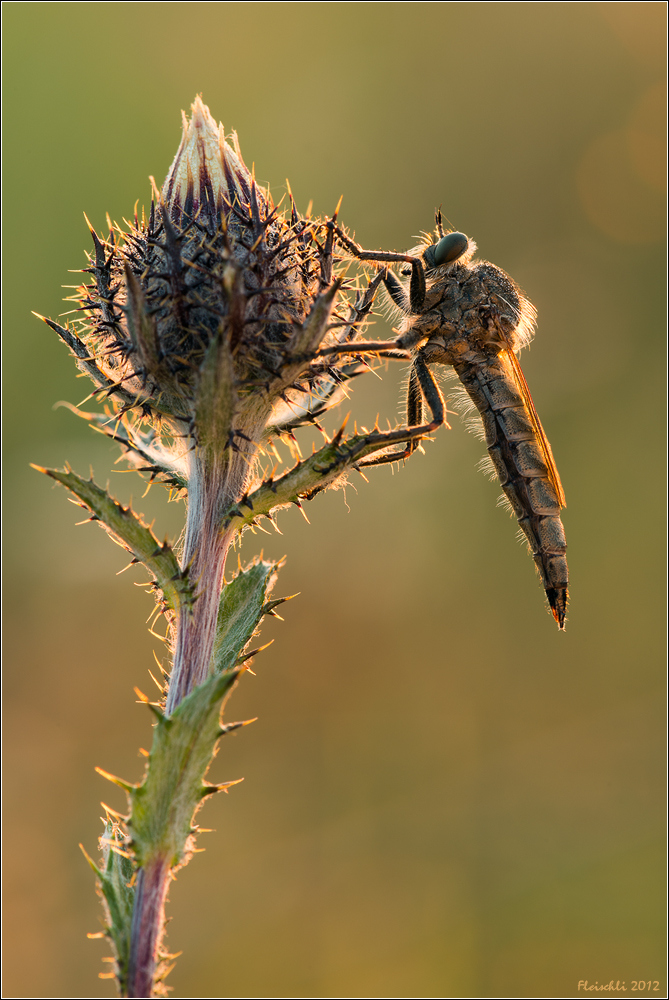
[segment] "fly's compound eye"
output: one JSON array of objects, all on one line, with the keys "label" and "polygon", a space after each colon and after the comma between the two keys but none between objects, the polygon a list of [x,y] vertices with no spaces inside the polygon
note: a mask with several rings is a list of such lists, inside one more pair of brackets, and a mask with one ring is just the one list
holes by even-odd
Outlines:
[{"label": "fly's compound eye", "polygon": [[435,266],[438,266],[455,261],[466,251],[469,242],[467,236],[462,233],[456,232],[452,232],[443,237],[433,248],[433,257]]}]

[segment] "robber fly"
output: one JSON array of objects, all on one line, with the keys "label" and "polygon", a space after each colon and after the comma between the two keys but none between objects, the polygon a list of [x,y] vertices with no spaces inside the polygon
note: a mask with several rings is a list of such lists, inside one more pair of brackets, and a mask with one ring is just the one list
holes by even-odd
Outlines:
[{"label": "robber fly", "polygon": [[[397,274],[385,266],[373,280],[384,284],[393,303],[402,313],[403,321],[396,341],[349,343],[348,351],[412,359],[407,395],[407,422],[410,427],[421,423],[424,401],[430,410],[434,429],[445,421],[445,404],[428,366],[435,363],[452,366],[482,419],[487,449],[502,487],[527,539],[558,628],[563,630],[568,598],[568,574],[565,536],[559,513],[566,501],[553,456],[515,353],[529,342],[534,332],[535,309],[507,274],[491,263],[472,260],[477,245],[464,234],[443,230],[441,214],[437,211],[435,235],[407,254],[364,251],[333,222],[339,242],[357,259],[385,264],[399,262],[410,265]],[[367,464],[396,461],[409,455],[419,445],[416,438],[401,452],[392,452]],[[322,352],[344,351],[341,345]]]}]

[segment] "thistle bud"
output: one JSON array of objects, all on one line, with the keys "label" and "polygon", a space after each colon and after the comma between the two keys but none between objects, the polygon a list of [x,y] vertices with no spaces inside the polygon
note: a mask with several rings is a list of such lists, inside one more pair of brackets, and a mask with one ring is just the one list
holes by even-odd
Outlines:
[{"label": "thistle bud", "polygon": [[215,229],[222,213],[227,216],[233,205],[250,204],[253,177],[244,164],[235,131],[231,136],[234,149],[227,143],[222,124],[217,124],[199,96],[192,105],[192,117],[190,122],[183,112],[183,138],[162,189],[162,196],[174,223],[179,225],[184,217],[189,219],[197,216]]},{"label": "thistle bud", "polygon": [[92,231],[95,253],[88,271],[95,281],[80,290],[79,303],[85,318],[74,330],[58,332],[77,342],[79,363],[122,408],[163,424],[196,446],[213,447],[219,455],[243,441],[261,442],[275,405],[292,393],[303,393],[325,376],[336,378],[337,361],[311,362],[310,357],[326,335],[337,284],[331,286],[332,244],[325,222],[300,218],[294,208],[288,218],[277,210],[267,189],[260,187],[245,165],[234,132],[228,141],[200,98],[195,99],[190,120],[184,115],[182,140],[163,187],[146,219],[143,212],[126,231],[114,224],[106,240]]}]

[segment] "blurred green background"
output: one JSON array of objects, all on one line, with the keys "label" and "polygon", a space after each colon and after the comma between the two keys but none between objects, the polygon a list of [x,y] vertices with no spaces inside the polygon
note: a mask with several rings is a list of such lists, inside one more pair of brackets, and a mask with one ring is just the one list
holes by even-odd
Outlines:
[{"label": "blurred green background", "polygon": [[[181,512],[113,463],[118,452],[53,402],[87,395],[64,346],[29,311],[58,316],[89,242],[83,210],[98,227],[150,199],[149,174],[162,181],[180,140],[180,115],[198,92],[228,128],[237,128],[245,158],[277,195],[287,175],[300,207],[326,213],[344,196],[342,218],[365,247],[407,248],[441,203],[446,218],[477,240],[481,254],[509,271],[539,308],[538,339],[521,360],[566,487],[572,603],[567,632],[559,635],[515,524],[495,503],[500,490],[475,469],[484,449],[458,418],[407,465],[310,504],[310,528],[295,510],[279,516],[283,535],[248,537],[243,554],[289,555],[276,593],[302,593],[262,635],[277,640],[234,694],[225,717],[260,719],[223,745],[211,778],[247,780],[204,808],[201,824],[217,829],[171,889],[169,946],[184,953],[170,978],[175,997],[573,996],[580,982],[662,980],[663,491],[664,3],[5,3],[5,739],[5,996],[113,996],[113,984],[95,981],[106,946],[84,937],[99,928],[99,908],[78,841],[95,854],[101,798],[122,809],[123,795],[94,774],[94,764],[136,780],[150,739],[150,715],[134,702],[133,684],[147,690],[154,646],[145,624],[153,605],[120,570],[126,558],[94,525],[75,527],[80,512],[27,463],[93,468],[97,479],[156,521],[157,534],[177,532]],[[359,422],[398,416],[402,372],[359,382],[350,407]]]}]

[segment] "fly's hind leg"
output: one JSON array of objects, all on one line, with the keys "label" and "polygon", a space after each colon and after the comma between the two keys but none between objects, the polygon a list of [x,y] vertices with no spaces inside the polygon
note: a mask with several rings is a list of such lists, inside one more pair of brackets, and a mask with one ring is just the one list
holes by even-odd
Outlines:
[{"label": "fly's hind leg", "polygon": [[430,370],[424,358],[423,350],[416,354],[412,371],[415,371],[422,395],[431,412],[433,422],[429,425],[431,430],[435,430],[445,422],[446,406],[441,391]]},{"label": "fly's hind leg", "polygon": [[[416,450],[422,438],[436,429],[445,422],[446,407],[440,389],[421,353],[417,353],[410,371],[407,393],[407,426],[413,430],[412,437],[401,451],[387,453],[376,458],[357,463],[356,467],[360,468],[388,464],[406,459]],[[427,424],[422,424],[423,416],[423,399],[431,411],[432,421]]]},{"label": "fly's hind leg", "polygon": [[415,365],[412,365],[409,376],[409,380],[407,388],[407,427],[416,427],[416,436],[407,441],[402,450],[387,453],[380,456],[357,464],[357,468],[388,464],[407,459],[417,448],[426,428],[420,427],[423,414],[422,398],[420,384],[416,371]]}]

